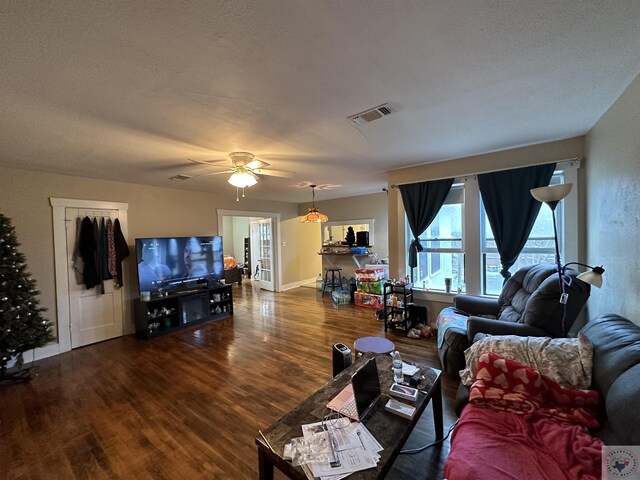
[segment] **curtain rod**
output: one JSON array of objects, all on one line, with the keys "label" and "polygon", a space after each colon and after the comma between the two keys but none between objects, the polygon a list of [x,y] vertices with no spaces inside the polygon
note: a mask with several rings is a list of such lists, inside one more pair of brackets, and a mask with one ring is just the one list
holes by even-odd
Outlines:
[{"label": "curtain rod", "polygon": [[[552,163],[556,163],[558,168],[565,168],[570,167],[577,163],[577,168],[580,168],[582,158],[575,157],[575,158],[566,159],[554,161],[550,161],[536,164],[517,167],[509,167],[493,170],[470,173],[454,177],[455,180],[465,181],[480,174],[497,172],[538,165],[544,165]],[[452,177],[446,177],[432,178],[415,182],[415,181],[389,185],[389,188],[397,188],[401,185],[405,185],[422,182],[423,181],[434,181],[447,179]]]}]

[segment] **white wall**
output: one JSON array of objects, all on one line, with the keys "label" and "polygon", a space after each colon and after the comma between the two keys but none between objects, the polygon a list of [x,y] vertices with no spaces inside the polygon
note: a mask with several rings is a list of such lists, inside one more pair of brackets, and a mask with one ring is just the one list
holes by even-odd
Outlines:
[{"label": "white wall", "polygon": [[[389,254],[389,235],[387,205],[387,193],[379,193],[322,201],[316,201],[316,206],[320,211],[328,216],[330,221],[354,220],[363,219],[374,219],[374,244],[372,250],[381,258],[387,258]],[[321,250],[321,224],[302,224],[308,233],[305,241],[312,248],[305,248],[306,252],[310,253],[305,269],[305,275],[309,275],[309,278],[315,278],[322,269],[322,257],[316,253]],[[305,215],[310,204],[301,204],[299,210],[300,215]],[[319,194],[316,193],[316,200]]]},{"label": "white wall", "polygon": [[605,313],[618,313],[640,325],[640,300],[638,294],[640,282],[640,78],[638,76],[586,136],[586,223],[587,227],[586,262],[591,265],[603,265],[606,270],[602,290],[593,289],[587,306],[590,317]]},{"label": "white wall", "polygon": [[233,217],[227,216],[223,216],[222,237],[223,235],[223,247],[224,255],[229,256],[233,256],[234,246],[234,232]]},{"label": "white wall", "polygon": [[244,263],[244,239],[250,236],[249,233],[249,227],[250,217],[233,217],[233,252],[232,254],[236,259],[238,263]]}]

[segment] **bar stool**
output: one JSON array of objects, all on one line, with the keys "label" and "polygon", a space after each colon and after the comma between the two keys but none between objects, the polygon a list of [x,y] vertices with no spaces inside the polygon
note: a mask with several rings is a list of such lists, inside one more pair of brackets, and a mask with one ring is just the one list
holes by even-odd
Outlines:
[{"label": "bar stool", "polygon": [[[341,272],[342,269],[339,267],[333,267],[331,268],[324,268],[325,272],[322,291],[322,295],[323,297],[325,292],[330,286],[332,293],[338,286],[342,291],[343,287]],[[331,273],[331,278],[329,281],[329,273]],[[336,272],[338,277],[336,280]]]}]

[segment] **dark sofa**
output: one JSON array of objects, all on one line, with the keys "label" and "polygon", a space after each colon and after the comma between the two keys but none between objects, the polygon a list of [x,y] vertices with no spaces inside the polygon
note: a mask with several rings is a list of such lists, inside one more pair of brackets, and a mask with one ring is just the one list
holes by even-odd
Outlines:
[{"label": "dark sofa", "polygon": [[[640,399],[640,338],[640,327],[626,319],[614,314],[600,316],[588,322],[581,330],[593,345],[593,367],[592,388],[600,392],[603,402],[603,408],[601,414],[601,428],[593,433],[597,437],[607,445],[640,445],[640,409],[637,404]],[[461,384],[456,401],[456,409],[459,415],[468,400],[469,389]],[[480,464],[472,466],[480,472],[489,471],[495,467],[495,459],[486,468],[481,464],[483,459],[473,459]],[[451,454],[447,462],[456,463],[456,439],[454,435],[451,445]],[[481,446],[486,438],[478,438],[471,440]],[[449,472],[456,472],[456,465],[448,465]],[[457,436],[469,442],[469,435],[461,434]],[[462,460],[466,463],[465,468],[469,468],[469,460]]]},{"label": "dark sofa", "polygon": [[[569,295],[566,305],[559,303],[561,293],[556,266],[549,264],[536,264],[519,269],[505,284],[498,299],[464,295],[455,295],[453,306],[468,317],[467,328],[451,327],[444,332],[444,340],[438,351],[443,369],[446,373],[456,374],[465,367],[464,353],[477,333],[500,335],[565,337],[590,295],[590,285],[577,279],[578,272],[567,268],[565,276],[570,284],[564,288]],[[495,318],[483,318],[490,315]]]}]

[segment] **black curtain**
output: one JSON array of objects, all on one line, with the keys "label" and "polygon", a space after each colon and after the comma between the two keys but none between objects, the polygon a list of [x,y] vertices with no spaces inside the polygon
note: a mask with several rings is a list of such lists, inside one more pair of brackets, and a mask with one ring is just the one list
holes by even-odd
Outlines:
[{"label": "black curtain", "polygon": [[508,270],[514,264],[525,245],[540,209],[541,203],[534,199],[530,193],[530,189],[549,185],[552,176],[557,164],[549,164],[508,170],[478,175],[479,188],[490,225],[493,232],[500,258],[502,268],[501,273],[505,281],[511,276]]},{"label": "black curtain", "polygon": [[404,206],[411,231],[414,237],[410,245],[409,254],[409,267],[412,269],[411,276],[413,280],[413,270],[417,265],[417,253],[423,250],[418,238],[428,227],[434,219],[442,206],[453,183],[454,179],[440,180],[409,184],[399,186]]}]

